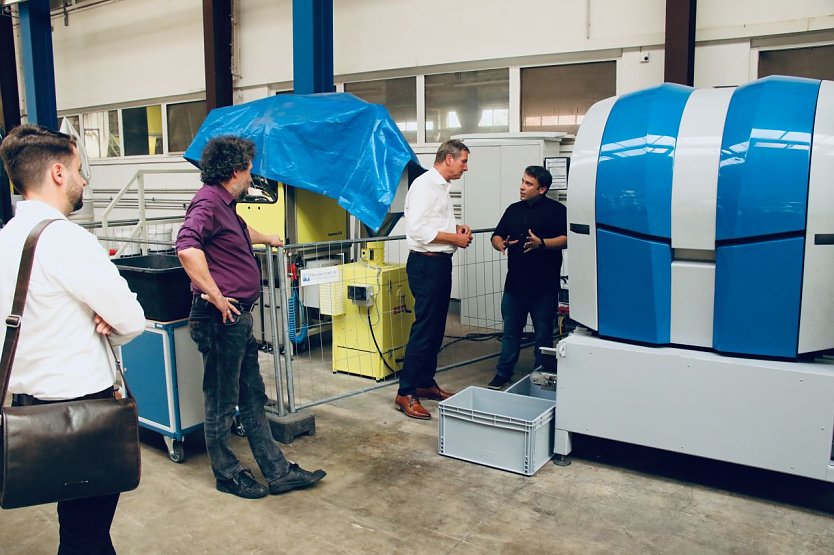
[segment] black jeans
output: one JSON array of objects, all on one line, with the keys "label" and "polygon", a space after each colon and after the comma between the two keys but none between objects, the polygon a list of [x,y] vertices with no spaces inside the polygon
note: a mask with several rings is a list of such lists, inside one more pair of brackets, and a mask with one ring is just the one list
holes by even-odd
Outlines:
[{"label": "black jeans", "polygon": [[[110,536],[110,529],[119,498],[119,493],[108,495],[57,502],[57,510],[59,525],[59,544],[58,555],[116,555]],[[13,395],[13,406],[24,406],[48,404],[60,401],[44,401],[28,395]],[[113,396],[113,388],[108,388],[100,392],[87,395],[77,399],[91,399],[108,398]]]},{"label": "black jeans", "polygon": [[289,464],[273,438],[265,410],[267,399],[264,383],[260,373],[257,344],[253,334],[253,318],[250,312],[243,311],[234,323],[223,323],[220,312],[210,303],[198,297],[194,297],[189,320],[190,334],[202,355],[204,366],[203,390],[205,414],[204,427],[207,450],[213,473],[217,479],[229,480],[235,477],[243,468],[231,447],[231,428],[237,405],[250,447],[263,475],[268,482],[277,479],[289,470]]},{"label": "black jeans", "polygon": [[451,279],[452,261],[450,256],[428,256],[411,252],[408,257],[406,270],[410,289],[415,299],[415,321],[411,328],[400,378],[398,395],[415,395],[417,387],[430,387],[436,384],[434,378],[437,367],[437,357],[443,340],[451,292]]}]

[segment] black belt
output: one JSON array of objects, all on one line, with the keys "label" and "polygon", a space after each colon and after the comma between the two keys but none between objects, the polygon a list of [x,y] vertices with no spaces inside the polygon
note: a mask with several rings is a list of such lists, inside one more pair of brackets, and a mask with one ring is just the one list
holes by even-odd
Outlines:
[{"label": "black belt", "polygon": [[[234,305],[243,312],[252,312],[257,305],[257,301],[255,302],[249,303],[234,301],[229,302]],[[195,295],[193,298],[193,303],[200,303],[211,304],[210,302],[204,299],[199,295]]]},{"label": "black belt", "polygon": [[435,252],[419,251],[411,250],[410,253],[427,256],[436,257],[452,257],[452,253],[442,252]]},{"label": "black belt", "polygon": [[99,399],[103,399],[112,398],[114,394],[114,388],[111,386],[101,391],[85,395],[80,397],[61,400],[43,400],[28,394],[13,394],[12,399],[13,406],[28,406],[57,403],[61,402],[78,400]]},{"label": "black belt", "polygon": [[231,301],[231,303],[243,311],[248,312],[252,312],[257,304],[257,302],[249,303],[240,302],[236,301]]}]

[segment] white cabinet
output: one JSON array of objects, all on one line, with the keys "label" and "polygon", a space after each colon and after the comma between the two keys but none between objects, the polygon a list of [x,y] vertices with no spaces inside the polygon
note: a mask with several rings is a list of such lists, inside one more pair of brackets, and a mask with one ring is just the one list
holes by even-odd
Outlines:
[{"label": "white cabinet", "polygon": [[[563,155],[561,143],[565,133],[523,133],[510,133],[458,135],[454,137],[463,141],[470,149],[469,168],[460,180],[452,181],[450,194],[458,223],[468,224],[473,230],[494,228],[507,206],[519,200],[519,187],[524,170],[528,165],[543,165],[544,158]],[[497,328],[501,327],[500,304],[504,278],[506,274],[506,259],[498,260],[501,256],[491,248],[489,233],[477,234],[470,248],[457,250],[453,258],[452,299],[461,299],[461,316],[463,324]],[[439,144],[426,144],[413,147],[423,168],[431,168]],[[386,261],[404,263],[407,256],[405,240],[387,244]],[[401,235],[405,233],[404,221],[400,220],[391,235]]]},{"label": "white cabinet", "polygon": [[[509,205],[519,200],[519,187],[525,168],[531,165],[543,165],[545,157],[560,156],[560,144],[565,133],[504,133],[487,135],[462,135],[454,137],[464,141],[470,150],[469,169],[462,177],[462,220],[474,229],[494,228],[504,211]],[[491,248],[489,233],[478,234],[470,247],[459,251],[455,274],[461,301],[461,324],[498,329],[502,327],[500,307],[504,279],[506,275],[506,259]]]}]

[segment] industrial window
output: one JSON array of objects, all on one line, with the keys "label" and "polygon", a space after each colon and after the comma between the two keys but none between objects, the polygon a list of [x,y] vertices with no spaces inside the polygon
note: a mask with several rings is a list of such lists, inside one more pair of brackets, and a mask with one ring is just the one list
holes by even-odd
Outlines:
[{"label": "industrial window", "polygon": [[121,156],[118,109],[98,112],[86,113],[82,116],[84,139],[85,146],[89,157],[93,158],[116,157]]},{"label": "industrial window", "polygon": [[782,75],[830,80],[834,80],[834,45],[781,50],[763,51],[759,54],[758,74],[760,78],[772,75]]},{"label": "industrial window", "polygon": [[596,102],[616,94],[616,62],[612,61],[529,68],[522,68],[521,73],[521,130],[534,132],[539,131],[565,132],[571,134],[576,133],[588,109]]},{"label": "industrial window", "polygon": [[467,133],[484,133],[505,132],[509,130],[509,69],[502,69],[451,73],[425,76],[426,142],[440,142],[448,139],[453,135]]},{"label": "industrial window", "polygon": [[368,102],[385,106],[390,115],[399,128],[406,140],[413,143],[417,141],[416,77],[405,77],[380,80],[350,83],[345,83],[344,90]]},{"label": "industrial window", "polygon": [[174,104],[168,104],[166,108],[167,118],[168,152],[184,152],[189,146],[206,116],[206,104],[204,100]]},{"label": "industrial window", "polygon": [[136,108],[127,108],[122,110],[122,116],[124,143],[124,156],[158,154],[163,154],[161,105],[153,105]]}]

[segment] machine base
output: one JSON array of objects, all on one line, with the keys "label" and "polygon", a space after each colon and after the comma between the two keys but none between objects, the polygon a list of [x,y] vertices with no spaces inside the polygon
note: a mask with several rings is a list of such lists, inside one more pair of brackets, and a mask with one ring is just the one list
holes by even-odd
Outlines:
[{"label": "machine base", "polygon": [[674,348],[654,348],[609,341],[576,332],[557,345],[559,367],[554,450],[557,455],[570,454],[572,432],[709,458],[833,482],[832,440],[834,424],[834,361],[790,362],[728,357],[713,353]]}]

